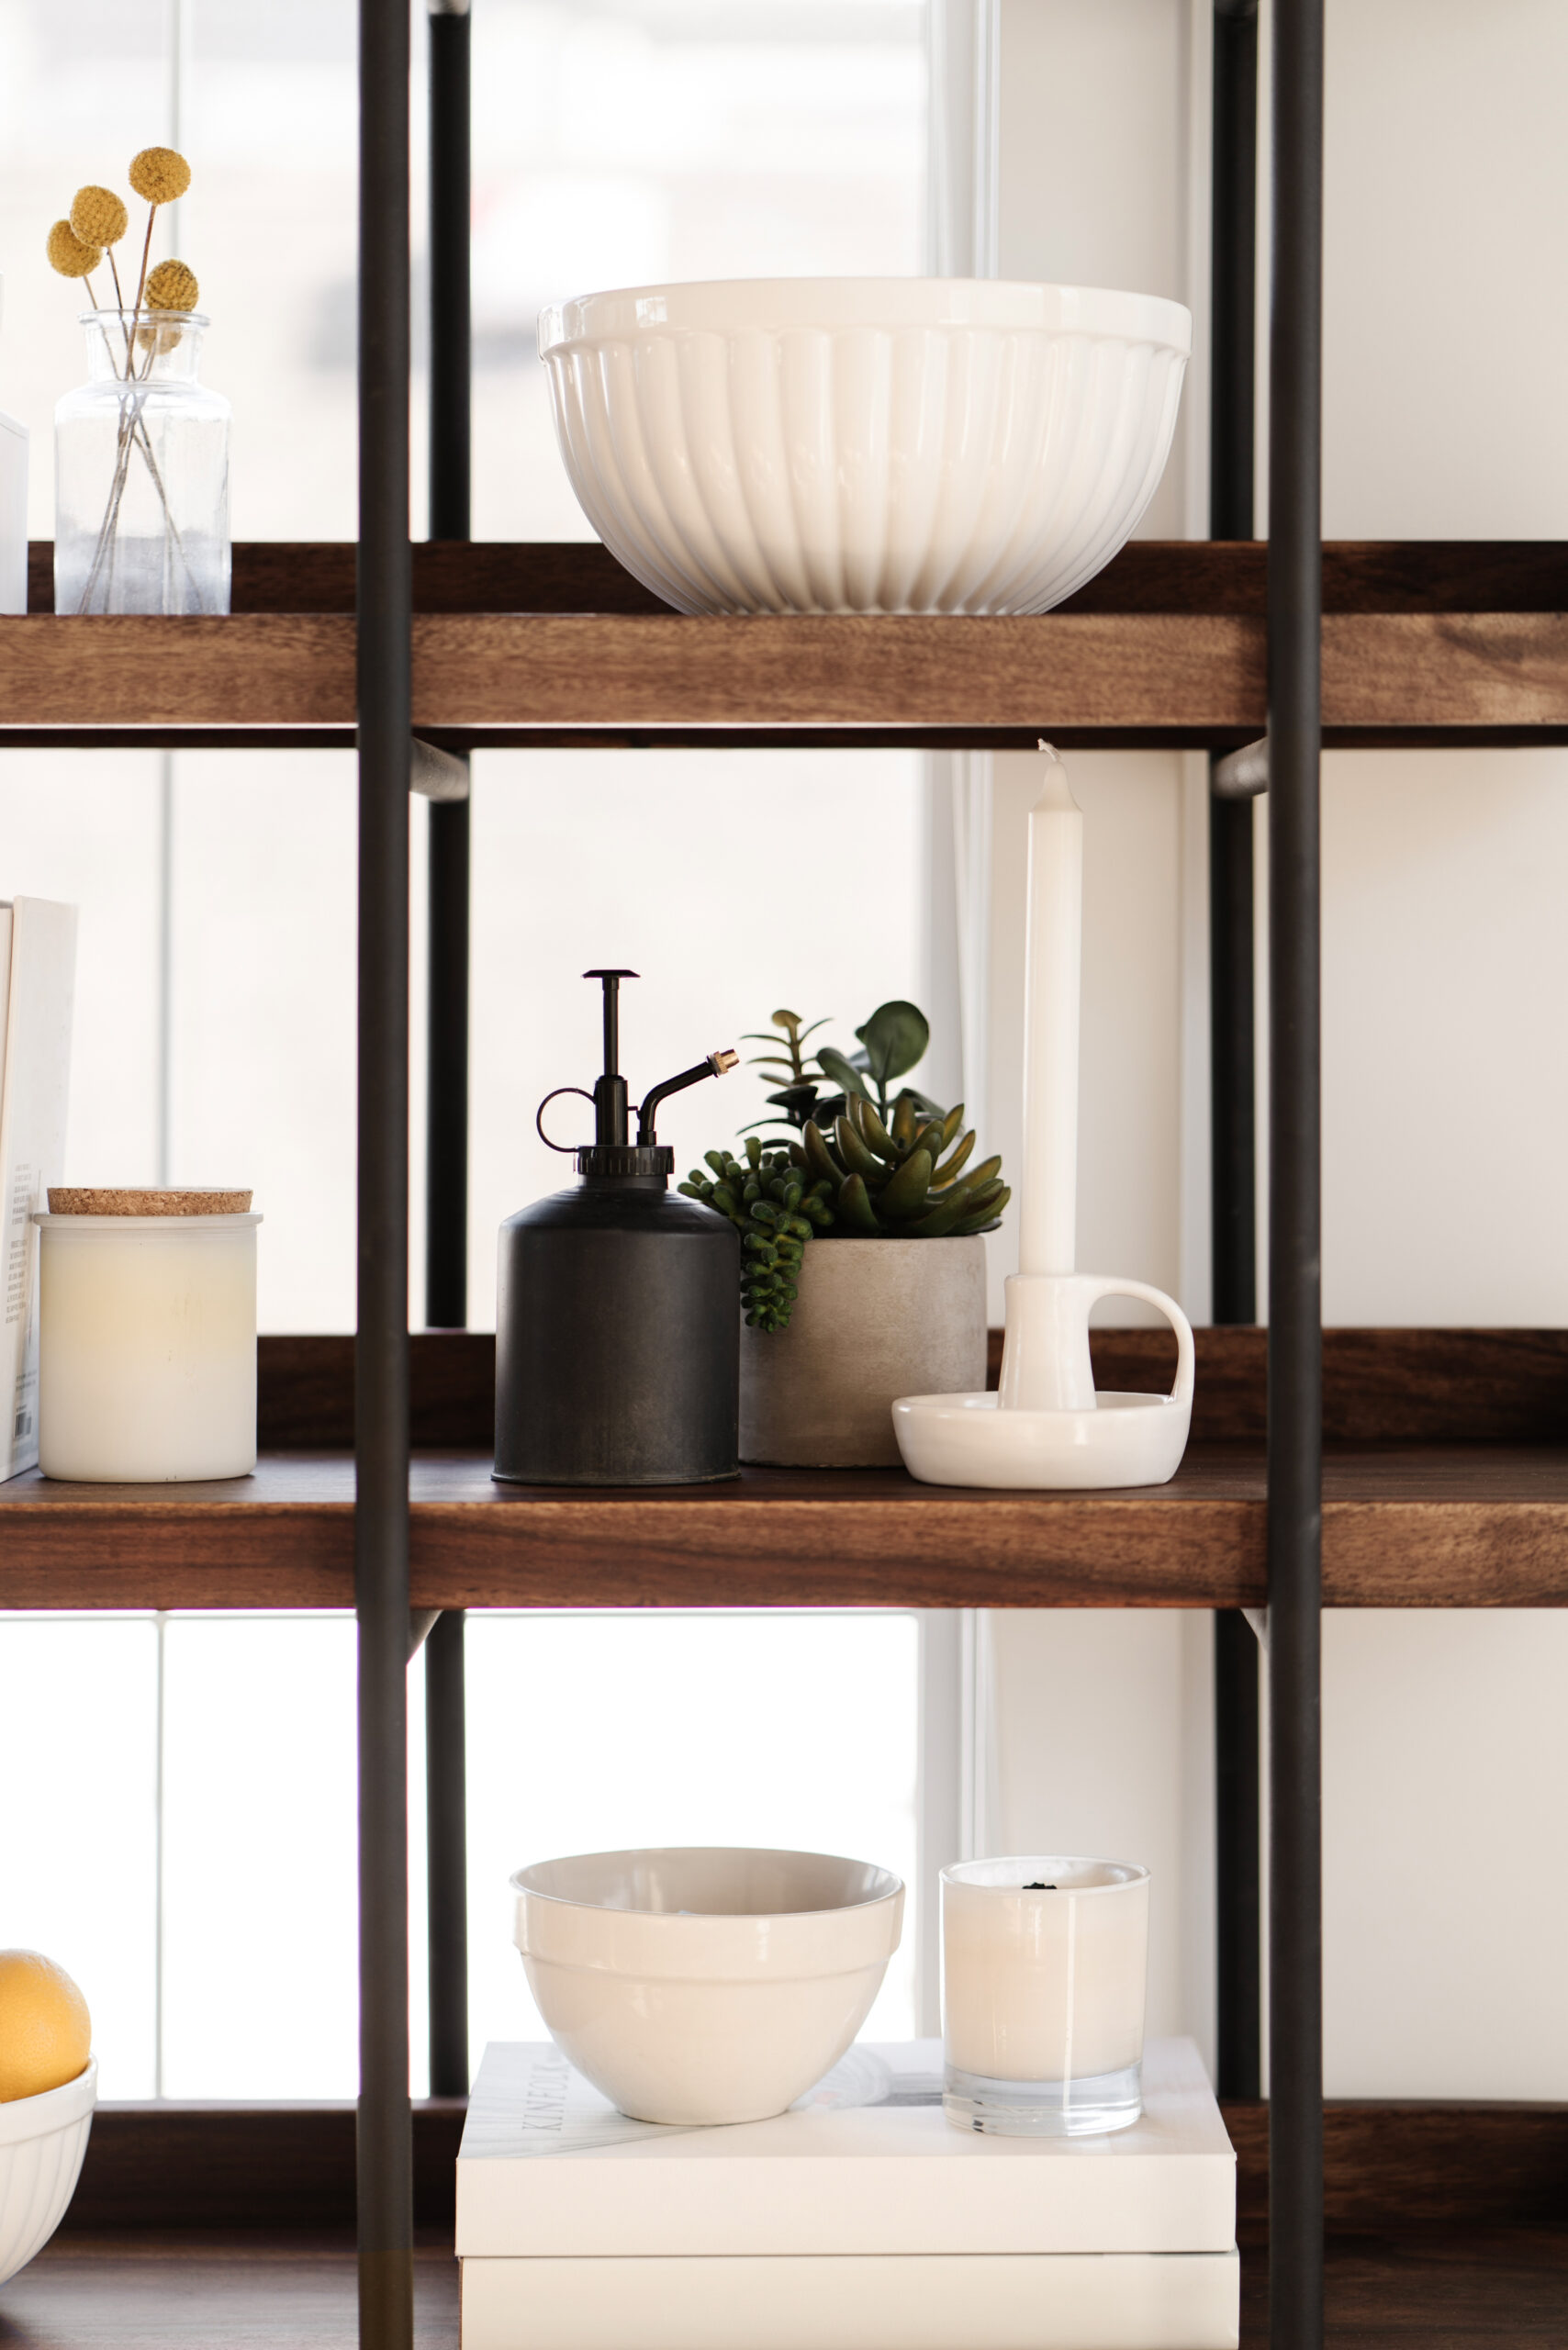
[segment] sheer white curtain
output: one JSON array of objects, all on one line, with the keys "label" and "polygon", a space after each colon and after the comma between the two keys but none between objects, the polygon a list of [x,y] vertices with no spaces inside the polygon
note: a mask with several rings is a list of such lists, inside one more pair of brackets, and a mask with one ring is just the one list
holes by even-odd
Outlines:
[{"label": "sheer white curtain", "polygon": [[[969,1124],[986,1131],[993,773],[988,752],[950,752],[926,755],[927,928],[934,1027],[939,1040],[931,1079],[939,1098],[964,1100]],[[939,1913],[936,1872],[944,1863],[985,1852],[995,1811],[991,1719],[994,1664],[988,1611],[929,1611],[922,1625],[922,1861],[917,1918],[920,1941],[917,1993],[923,2032],[939,2030]],[[994,276],[997,267],[1000,0],[928,0],[927,266],[936,275]]]}]

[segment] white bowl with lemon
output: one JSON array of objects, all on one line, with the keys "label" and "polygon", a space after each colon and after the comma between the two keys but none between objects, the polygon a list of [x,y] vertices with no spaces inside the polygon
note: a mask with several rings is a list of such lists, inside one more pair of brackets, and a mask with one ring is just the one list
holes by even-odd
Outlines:
[{"label": "white bowl with lemon", "polygon": [[95,2101],[97,2068],[90,2052],[91,2024],[85,2000],[65,1971],[36,1952],[0,1951],[0,2285],[12,2277],[39,2252],[57,2228],[72,2199],[84,2155]]}]

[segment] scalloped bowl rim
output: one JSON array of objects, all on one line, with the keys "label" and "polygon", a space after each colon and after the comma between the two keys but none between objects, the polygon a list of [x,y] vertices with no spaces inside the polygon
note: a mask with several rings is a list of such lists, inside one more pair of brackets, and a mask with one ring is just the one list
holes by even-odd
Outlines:
[{"label": "scalloped bowl rim", "polygon": [[0,2151],[53,2134],[79,2122],[95,2109],[97,2065],[95,2056],[91,2056],[82,2073],[56,2087],[25,2098],[0,2101]]},{"label": "scalloped bowl rim", "polygon": [[895,331],[934,327],[1088,335],[1153,343],[1190,359],[1193,319],[1188,308],[1166,297],[1047,282],[954,278],[784,278],[656,283],[595,292],[544,306],[538,317],[538,346],[542,360],[577,346],[655,332],[735,334],[762,331],[836,331],[871,327]]}]

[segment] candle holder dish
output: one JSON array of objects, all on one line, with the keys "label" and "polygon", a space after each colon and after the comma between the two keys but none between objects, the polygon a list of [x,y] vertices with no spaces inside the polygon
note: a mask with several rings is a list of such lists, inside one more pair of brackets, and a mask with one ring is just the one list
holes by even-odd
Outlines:
[{"label": "candle holder dish", "polygon": [[1190,312],[1165,298],[1103,289],[981,280],[805,278],[654,285],[593,294],[545,308],[538,328],[561,453],[579,503],[611,554],[652,591],[685,613],[1031,613],[1058,605],[1103,568],[1130,535],[1158,486],[1170,445],[1193,329]]},{"label": "candle holder dish", "polygon": [[625,2114],[650,2121],[711,2125],[765,2119],[783,2111],[837,2063],[866,2020],[902,1930],[903,1884],[892,1872],[863,1862],[816,1853],[762,1849],[699,1847],[609,1852],[546,1861],[517,1872],[515,1934],[528,1982],[547,2028],[567,2059]]},{"label": "candle holder dish", "polygon": [[91,2058],[83,2073],[63,2086],[29,2097],[0,2102],[0,2285],[5,2283],[34,2258],[53,2234],[70,2204],[84,2161],[95,2103],[97,2065]]}]

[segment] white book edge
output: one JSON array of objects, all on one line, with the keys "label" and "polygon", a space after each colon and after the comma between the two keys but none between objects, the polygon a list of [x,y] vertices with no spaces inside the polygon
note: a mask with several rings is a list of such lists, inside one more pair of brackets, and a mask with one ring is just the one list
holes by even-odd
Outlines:
[{"label": "white book edge", "polygon": [[1148,2254],[1226,2252],[1235,2238],[1235,2157],[1196,2050],[1190,2042],[1151,2042],[1146,2051],[1146,2118],[1128,2131],[1074,2141],[980,2137],[951,2127],[939,2106],[940,2042],[858,2045],[802,2105],[771,2121],[706,2130],[661,2129],[622,2118],[547,2046],[496,2044],[487,2051],[475,2087],[457,2167],[457,2253],[476,2257]]},{"label": "white book edge", "polygon": [[3,1069],[0,1073],[0,1482],[17,1475],[38,1461],[38,1229],[29,1220],[62,1171],[67,1111],[75,957],[76,909],[45,900],[18,897],[10,904],[12,929]]},{"label": "white book edge", "polygon": [[464,2259],[461,2277],[462,2350],[1238,2350],[1240,2262],[1234,2246],[1224,2252],[1181,2255],[933,2255],[884,2258],[872,2256]]}]

